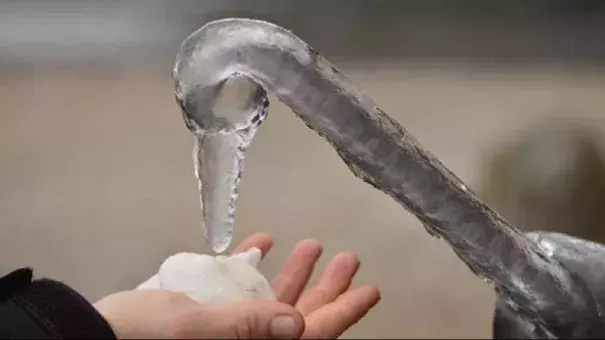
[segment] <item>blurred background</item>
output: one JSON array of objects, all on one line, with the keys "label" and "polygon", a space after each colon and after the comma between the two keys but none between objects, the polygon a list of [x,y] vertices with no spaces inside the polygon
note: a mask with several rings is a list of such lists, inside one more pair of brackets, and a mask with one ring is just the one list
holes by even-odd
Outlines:
[{"label": "blurred background", "polygon": [[[269,20],[294,31],[354,81],[501,214],[523,230],[549,229],[602,241],[605,204],[605,169],[602,158],[605,110],[605,2],[593,1],[320,1],[253,1],[55,1],[0,0],[0,274],[19,266],[33,266],[39,275],[64,280],[92,301],[117,290],[131,289],[154,273],[164,258],[179,251],[210,252],[204,240],[191,156],[192,138],[186,129],[174,98],[169,74],[178,45],[187,35],[212,19],[240,16]],[[237,213],[237,242],[256,230],[271,233],[278,242],[262,267],[267,276],[276,273],[289,250],[302,238],[317,238],[326,245],[322,263],[339,251],[353,250],[363,262],[357,282],[375,282],[385,297],[376,309],[344,336],[351,338],[490,338],[495,295],[485,283],[472,275],[447,246],[427,234],[416,219],[388,197],[356,179],[328,145],[273,97],[270,114],[249,150]]]}]

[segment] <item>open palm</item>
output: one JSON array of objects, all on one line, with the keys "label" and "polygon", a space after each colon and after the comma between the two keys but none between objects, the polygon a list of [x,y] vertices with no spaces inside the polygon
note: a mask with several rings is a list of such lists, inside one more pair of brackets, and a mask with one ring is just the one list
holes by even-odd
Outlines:
[{"label": "open palm", "polygon": [[[367,285],[351,288],[351,282],[359,267],[359,261],[354,254],[347,252],[338,254],[327,264],[318,283],[303,294],[302,293],[308,283],[317,262],[322,252],[322,247],[320,243],[314,240],[303,240],[295,247],[279,273],[271,281],[271,285],[276,294],[279,301],[293,306],[299,310],[305,318],[306,328],[301,338],[328,339],[333,339],[337,338],[358,321],[372,308],[380,301],[380,291],[374,285]],[[265,257],[273,245],[273,239],[267,234],[259,233],[251,236],[246,239],[234,249],[233,253],[245,252],[253,247],[260,249]]]}]

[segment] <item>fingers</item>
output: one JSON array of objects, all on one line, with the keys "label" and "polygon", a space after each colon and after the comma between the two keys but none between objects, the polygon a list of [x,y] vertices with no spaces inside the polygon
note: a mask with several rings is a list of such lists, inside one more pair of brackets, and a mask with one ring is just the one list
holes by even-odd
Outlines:
[{"label": "fingers", "polygon": [[297,244],[291,255],[286,261],[280,273],[272,280],[271,285],[277,296],[278,301],[289,304],[294,304],[298,299],[300,295],[307,283],[313,271],[315,265],[323,250],[321,244],[314,240],[303,240]]},{"label": "fingers", "polygon": [[245,252],[255,247],[261,250],[263,257],[266,255],[271,248],[273,244],[272,238],[268,235],[264,233],[257,233],[248,237],[237,246],[231,253],[234,254]]},{"label": "fingers", "polygon": [[371,309],[379,302],[381,297],[378,288],[374,286],[369,285],[355,288],[348,291],[340,296],[334,301],[324,306],[313,313],[306,318],[306,329],[302,338],[317,339],[335,339],[342,335],[345,331],[359,321]]},{"label": "fingers", "polygon": [[223,306],[200,306],[199,310],[187,319],[186,324],[179,325],[180,334],[175,334],[177,338],[237,339],[295,339],[300,337],[304,330],[305,321],[301,314],[292,306],[274,301],[254,301],[237,303]]},{"label": "fingers", "polygon": [[359,262],[356,256],[352,253],[340,253],[332,259],[326,267],[318,283],[306,293],[302,296],[296,306],[300,310],[302,314],[306,316],[328,303],[334,301],[337,297],[348,289],[354,276],[359,268]]}]

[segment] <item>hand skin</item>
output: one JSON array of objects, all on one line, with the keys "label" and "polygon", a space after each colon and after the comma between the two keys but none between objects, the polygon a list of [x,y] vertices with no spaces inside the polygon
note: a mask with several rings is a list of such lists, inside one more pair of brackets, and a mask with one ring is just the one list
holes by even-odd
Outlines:
[{"label": "hand skin", "polygon": [[[279,301],[252,301],[220,306],[198,304],[183,294],[159,290],[126,291],[110,295],[95,303],[97,310],[104,316],[119,338],[145,338],[280,339],[336,339],[368,313],[380,301],[380,292],[374,285],[367,285],[351,288],[351,282],[359,267],[359,262],[355,255],[347,252],[338,254],[327,264],[318,283],[303,294],[304,289],[322,252],[322,246],[316,240],[302,240],[293,250],[280,272],[270,283]],[[232,253],[244,252],[253,247],[260,248],[264,257],[272,247],[273,242],[270,236],[260,233],[248,237]]]}]

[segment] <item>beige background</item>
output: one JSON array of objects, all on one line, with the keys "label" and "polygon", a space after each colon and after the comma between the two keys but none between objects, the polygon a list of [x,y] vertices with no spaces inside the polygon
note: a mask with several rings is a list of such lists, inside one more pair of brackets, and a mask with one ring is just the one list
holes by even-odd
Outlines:
[{"label": "beige background", "polygon": [[[168,71],[142,67],[137,71],[64,69],[50,71],[31,69],[0,74],[0,267],[2,273],[18,266],[32,265],[39,273],[66,281],[92,301],[113,291],[131,288],[152,274],[164,258],[178,251],[207,251],[204,241],[191,157],[192,140],[182,121],[173,97]],[[383,291],[384,301],[365,319],[348,333],[346,337],[490,337],[494,295],[486,284],[473,276],[446,245],[430,237],[413,217],[391,199],[354,178],[329,145],[298,121],[285,107],[273,99],[269,118],[263,125],[250,150],[239,202],[236,233],[238,241],[254,231],[265,231],[275,236],[278,244],[263,266],[266,274],[274,274],[291,247],[301,238],[314,237],[325,243],[325,258],[345,249],[357,252],[363,264],[357,281],[377,283]],[[375,98],[382,108],[395,118],[472,187],[477,183],[482,155],[497,142],[513,136],[519,130],[548,115],[573,116],[604,127],[605,73],[593,70],[529,69],[461,69],[453,66],[383,65],[341,65],[346,75]]]}]

